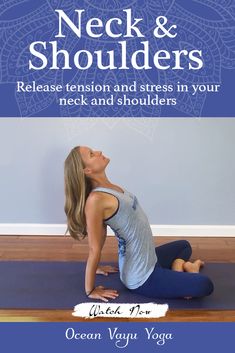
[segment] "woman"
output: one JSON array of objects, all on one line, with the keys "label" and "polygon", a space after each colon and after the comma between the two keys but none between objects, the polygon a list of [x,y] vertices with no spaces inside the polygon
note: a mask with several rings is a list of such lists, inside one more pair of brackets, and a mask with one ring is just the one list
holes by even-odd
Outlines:
[{"label": "woman", "polygon": [[114,299],[119,295],[115,289],[106,289],[101,286],[95,287],[95,275],[98,273],[106,275],[111,272],[115,272],[118,270],[110,266],[99,267],[101,253],[106,237],[107,224],[112,228],[118,240],[119,250],[119,266],[120,278],[124,285],[131,291],[148,297],[163,298],[183,298],[202,297],[211,294],[213,290],[213,284],[207,276],[199,274],[200,267],[204,265],[201,260],[189,261],[192,251],[190,244],[185,240],[176,241],[160,246],[155,249],[151,229],[147,218],[138,202],[137,198],[131,193],[110,182],[106,175],[105,170],[110,160],[99,151],[95,151],[88,147],[83,146],[72,149],[65,162],[65,212],[67,216],[68,230],[71,236],[76,239],[88,236],[89,254],[86,267],[85,282],[86,295],[90,298],[103,300]]}]

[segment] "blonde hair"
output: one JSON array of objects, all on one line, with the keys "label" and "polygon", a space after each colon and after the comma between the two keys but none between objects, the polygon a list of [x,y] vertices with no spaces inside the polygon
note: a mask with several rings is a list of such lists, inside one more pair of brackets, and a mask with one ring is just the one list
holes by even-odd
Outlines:
[{"label": "blonde hair", "polygon": [[79,150],[79,146],[75,146],[71,151],[67,157],[64,164],[64,174],[65,196],[65,204],[64,208],[67,218],[67,231],[73,238],[77,240],[84,239],[87,235],[87,231],[85,213],[85,204],[88,196],[92,189],[91,182],[84,172],[84,165]]}]

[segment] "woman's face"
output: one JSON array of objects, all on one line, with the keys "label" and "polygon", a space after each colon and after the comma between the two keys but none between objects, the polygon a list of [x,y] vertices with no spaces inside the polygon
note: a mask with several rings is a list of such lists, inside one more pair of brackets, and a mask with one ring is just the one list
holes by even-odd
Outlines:
[{"label": "woman's face", "polygon": [[100,172],[104,170],[108,164],[110,160],[107,157],[103,156],[102,152],[100,151],[96,151],[86,146],[80,146],[79,149],[80,154],[83,162],[85,166],[84,170],[90,172],[95,173]]}]

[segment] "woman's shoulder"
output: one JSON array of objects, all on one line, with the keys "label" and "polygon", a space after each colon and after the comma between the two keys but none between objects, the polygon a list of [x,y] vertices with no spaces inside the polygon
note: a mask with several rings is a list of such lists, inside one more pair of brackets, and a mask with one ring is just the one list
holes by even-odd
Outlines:
[{"label": "woman's shoulder", "polygon": [[94,190],[93,192],[92,190],[87,198],[85,207],[88,211],[91,209],[103,209],[103,210],[113,206],[113,203],[117,204],[116,203],[116,197],[115,197],[112,195],[105,192],[97,192]]},{"label": "woman's shoulder", "polygon": [[97,194],[99,193],[91,192],[88,196],[86,200],[85,207],[85,211],[86,217],[89,217],[93,215],[103,214],[103,213],[105,206],[105,205],[101,196]]},{"label": "woman's shoulder", "polygon": [[114,196],[110,194],[102,192],[98,192],[92,191],[89,195],[86,201],[85,210],[86,217],[89,218],[93,219],[98,218],[106,219],[110,217],[117,209],[119,207],[119,203],[118,199]]},{"label": "woman's shoulder", "polygon": [[105,206],[105,200],[107,199],[107,195],[105,193],[101,192],[91,191],[87,198],[86,203],[86,207],[98,207],[99,205],[99,208],[103,206],[104,208]]},{"label": "woman's shoulder", "polygon": [[86,206],[87,204],[90,205],[95,205],[100,202],[103,198],[103,193],[92,191],[91,191],[88,196],[86,202]]}]

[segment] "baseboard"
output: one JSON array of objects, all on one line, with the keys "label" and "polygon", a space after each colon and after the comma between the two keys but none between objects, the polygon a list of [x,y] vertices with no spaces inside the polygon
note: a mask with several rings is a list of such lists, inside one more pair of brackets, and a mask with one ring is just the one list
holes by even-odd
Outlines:
[{"label": "baseboard", "polygon": [[[235,237],[235,225],[151,225],[152,232],[154,236],[158,236],[193,237],[197,236],[200,237]],[[20,223],[18,224],[0,224],[0,235],[35,235],[64,236],[66,229],[66,224],[26,224]],[[108,235],[115,235],[110,228],[108,228]]]}]

